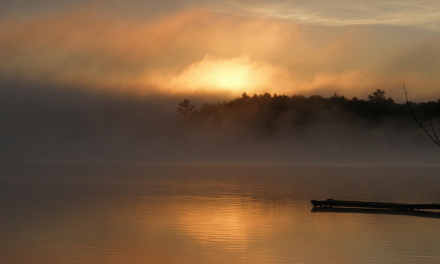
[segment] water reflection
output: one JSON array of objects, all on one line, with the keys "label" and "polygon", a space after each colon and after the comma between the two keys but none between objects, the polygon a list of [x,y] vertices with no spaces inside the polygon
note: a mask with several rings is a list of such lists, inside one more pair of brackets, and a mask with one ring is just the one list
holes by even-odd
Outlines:
[{"label": "water reflection", "polygon": [[228,244],[229,248],[237,249],[244,248],[248,241],[252,240],[252,231],[259,226],[263,228],[261,229],[262,235],[269,232],[267,229],[269,219],[261,217],[263,213],[263,209],[260,204],[252,203],[249,199],[237,197],[225,197],[223,198],[216,198],[206,199],[194,198],[186,201],[186,203],[177,205],[175,209],[178,218],[176,222],[177,226],[184,233],[204,243],[213,242],[219,242],[223,244]]},{"label": "water reflection", "polygon": [[[65,263],[69,264],[116,263],[132,264],[137,263],[191,264],[220,263],[236,264],[273,263],[320,263],[324,262],[347,263],[438,263],[440,259],[438,248],[440,233],[440,219],[381,214],[362,214],[352,211],[341,213],[310,213],[310,200],[324,197],[409,202],[436,202],[438,197],[437,187],[440,180],[435,177],[439,171],[415,169],[403,179],[399,178],[403,170],[387,170],[325,169],[192,167],[168,168],[109,168],[105,167],[69,168],[33,168],[26,170],[15,169],[0,175],[0,263],[29,263],[38,264]],[[395,186],[396,179],[400,179],[401,186]]]},{"label": "water reflection", "polygon": [[394,215],[413,216],[431,218],[440,218],[440,212],[428,211],[405,211],[397,210],[377,209],[373,209],[351,208],[334,208],[336,207],[330,208],[331,207],[324,208],[314,207],[310,212],[317,213],[350,213],[373,214],[383,214]]}]

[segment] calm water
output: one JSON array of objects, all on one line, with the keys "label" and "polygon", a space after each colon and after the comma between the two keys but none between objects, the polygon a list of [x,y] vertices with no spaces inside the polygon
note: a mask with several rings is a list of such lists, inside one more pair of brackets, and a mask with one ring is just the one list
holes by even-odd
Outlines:
[{"label": "calm water", "polygon": [[0,180],[0,263],[30,263],[37,264],[82,263],[86,264],[107,263],[158,263],[162,264],[257,263],[440,263],[440,218],[382,214],[324,212],[318,213],[311,212],[310,200],[327,198],[392,202],[431,203],[440,202],[440,168],[311,168],[212,166],[138,166],[46,165],[2,164]]}]

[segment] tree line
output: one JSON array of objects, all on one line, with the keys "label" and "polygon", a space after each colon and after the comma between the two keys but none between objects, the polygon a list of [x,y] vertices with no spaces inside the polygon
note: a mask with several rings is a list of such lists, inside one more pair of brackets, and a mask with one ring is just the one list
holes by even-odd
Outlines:
[{"label": "tree line", "polygon": [[365,99],[360,99],[356,97],[349,99],[344,96],[336,94],[329,97],[314,95],[309,96],[297,95],[287,96],[267,93],[250,96],[244,93],[238,98],[220,103],[210,104],[205,103],[199,109],[187,99],[179,103],[176,116],[176,124],[178,128],[187,130],[204,128],[217,129],[231,127],[240,127],[244,129],[268,135],[275,134],[282,130],[286,132],[291,132],[300,130],[316,124],[324,124],[360,126],[372,128],[381,126],[385,123],[393,123],[396,128],[415,124],[411,112],[411,108],[420,122],[432,122],[430,127],[434,128],[432,120],[438,120],[440,116],[440,100],[416,103],[415,102],[397,103],[391,98],[386,96],[385,90],[376,89]]}]

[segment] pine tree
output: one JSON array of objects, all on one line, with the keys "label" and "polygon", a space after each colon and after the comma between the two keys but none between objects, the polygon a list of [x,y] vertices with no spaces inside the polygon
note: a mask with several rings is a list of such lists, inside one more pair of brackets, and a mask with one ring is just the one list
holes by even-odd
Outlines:
[{"label": "pine tree", "polygon": [[191,101],[187,99],[185,99],[179,103],[177,108],[176,121],[176,126],[182,128],[187,126],[191,116],[195,108],[195,105],[191,104]]}]

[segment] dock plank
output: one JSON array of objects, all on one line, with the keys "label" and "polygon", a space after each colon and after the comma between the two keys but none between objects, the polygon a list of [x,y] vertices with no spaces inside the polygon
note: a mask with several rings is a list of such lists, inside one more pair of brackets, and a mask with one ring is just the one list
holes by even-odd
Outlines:
[{"label": "dock plank", "polygon": [[329,199],[321,201],[313,200],[311,202],[313,207],[326,208],[338,207],[347,208],[361,208],[384,209],[390,209],[402,211],[432,210],[440,209],[440,204],[418,204],[396,203],[375,202],[353,201],[346,201],[340,200]]}]

